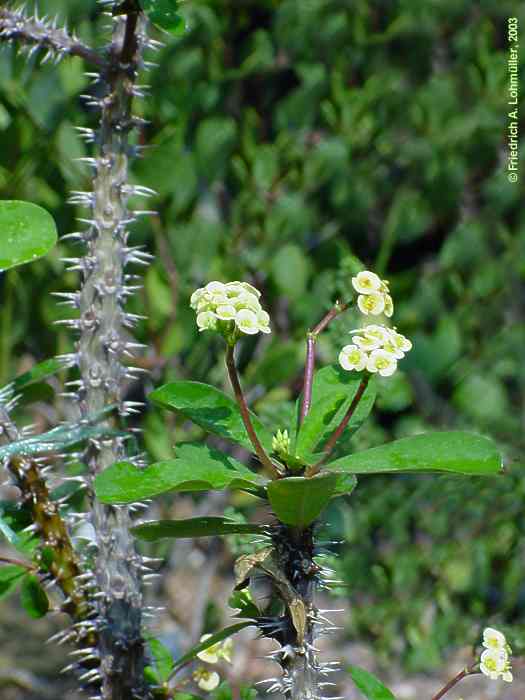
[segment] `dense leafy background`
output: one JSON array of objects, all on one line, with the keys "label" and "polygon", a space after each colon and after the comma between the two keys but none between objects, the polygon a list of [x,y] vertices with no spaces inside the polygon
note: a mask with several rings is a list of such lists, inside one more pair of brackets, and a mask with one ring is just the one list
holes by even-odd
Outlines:
[{"label": "dense leafy background", "polygon": [[[273,335],[245,341],[241,359],[252,404],[273,427],[285,427],[299,388],[304,329],[320,318],[332,299],[349,295],[351,275],[362,262],[391,280],[399,329],[414,340],[415,347],[395,376],[380,383],[379,409],[347,447],[362,448],[436,427],[475,430],[495,438],[506,456],[507,476],[497,479],[404,476],[362,478],[349,503],[328,510],[333,533],[348,538],[337,559],[354,607],[346,628],[349,638],[368,637],[387,660],[394,653],[415,670],[437,664],[447,646],[476,640],[481,622],[487,619],[507,624],[515,645],[521,645],[518,621],[525,615],[523,502],[525,483],[519,463],[523,448],[525,219],[520,186],[507,181],[505,167],[507,16],[517,13],[525,29],[524,7],[500,0],[384,1],[297,0],[229,2],[188,0],[183,10],[189,29],[179,40],[168,36],[147,79],[152,95],[138,107],[149,122],[139,141],[153,146],[133,167],[133,178],[159,193],[152,203],[160,215],[135,227],[135,238],[158,256],[146,272],[144,289],[133,305],[149,314],[138,335],[150,346],[143,363],[152,372],[134,398],[167,381],[190,379],[226,386],[222,347],[213,336],[198,335],[188,303],[190,292],[210,279],[247,279],[258,285],[273,320]],[[76,229],[81,211],[65,204],[70,189],[88,189],[88,171],[72,159],[86,154],[73,126],[92,126],[96,118],[78,98],[90,88],[78,58],[55,67],[29,65],[5,48],[0,54],[0,198],[30,200],[51,210],[63,234]],[[48,292],[75,289],[75,275],[64,272],[59,257],[75,253],[64,244],[42,263],[7,273],[1,281],[0,381],[71,345],[69,334],[51,323],[65,315]],[[174,438],[198,439],[202,434],[154,408],[145,418],[145,442],[153,460],[169,459]],[[93,0],[46,0],[46,13],[63,12],[85,39],[97,44],[104,31]],[[352,322],[347,318],[335,324],[319,345],[321,363],[333,362]],[[40,422],[56,416],[41,409]]]}]

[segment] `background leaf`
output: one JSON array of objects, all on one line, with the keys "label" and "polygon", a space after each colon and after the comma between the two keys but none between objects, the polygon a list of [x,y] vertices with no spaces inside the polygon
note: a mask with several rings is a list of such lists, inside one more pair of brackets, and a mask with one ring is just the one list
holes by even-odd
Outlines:
[{"label": "background leaf", "polygon": [[0,250],[0,270],[4,270],[33,261],[47,254],[56,243],[57,237],[56,225],[51,215],[41,207],[29,202],[0,200],[0,230],[2,234],[2,244]]},{"label": "background leaf", "polygon": [[144,11],[150,21],[158,27],[176,36],[183,34],[185,30],[185,22],[182,16],[177,12],[179,3],[178,0],[141,0]]},{"label": "background leaf", "polygon": [[342,470],[356,474],[367,474],[389,472],[452,472],[468,475],[494,475],[500,472],[502,467],[501,457],[494,443],[488,438],[473,434],[460,431],[456,432],[440,432],[418,435],[401,439],[384,445],[350,455],[329,463],[325,467],[331,470]]},{"label": "background leaf", "polygon": [[[184,381],[178,381],[162,386],[149,394],[149,399],[161,407],[177,411],[207,431],[235,442],[241,445],[253,453],[253,447],[246,432],[238,406],[232,398],[212,386],[198,382]],[[261,443],[267,451],[271,451],[272,435],[262,424],[255,414],[251,414],[252,423]]]},{"label": "background leaf", "polygon": [[373,675],[367,671],[359,667],[351,665],[347,667],[347,669],[356,685],[363,694],[368,700],[395,700],[395,697],[389,689],[385,686]]},{"label": "background leaf", "polygon": [[172,491],[200,491],[230,488],[255,490],[264,483],[264,479],[233,458],[205,445],[199,444],[184,444],[177,447],[177,455],[175,459],[162,461],[141,469],[128,462],[120,462],[113,465],[97,476],[95,480],[95,493],[103,503],[127,503],[139,501]]},{"label": "background leaf", "polygon": [[336,487],[337,481],[336,475],[323,473],[310,478],[294,477],[280,479],[270,482],[268,486],[268,497],[275,514],[280,521],[287,524],[305,527],[312,523],[317,518],[329,501]]}]

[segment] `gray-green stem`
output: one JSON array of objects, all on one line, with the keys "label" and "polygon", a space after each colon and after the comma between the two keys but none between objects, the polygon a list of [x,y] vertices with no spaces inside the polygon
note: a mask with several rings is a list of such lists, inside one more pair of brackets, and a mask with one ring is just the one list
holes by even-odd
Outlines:
[{"label": "gray-green stem", "polygon": [[[100,74],[105,93],[99,104],[101,111],[100,125],[95,141],[98,147],[95,162],[92,203],[92,222],[84,237],[88,251],[81,262],[82,284],[79,297],[80,319],[80,338],[77,346],[81,383],[79,394],[82,416],[96,414],[108,405],[116,403],[125,415],[124,388],[131,375],[121,360],[127,349],[127,328],[134,322],[124,311],[123,304],[127,294],[125,264],[133,260],[133,254],[127,246],[130,213],[126,204],[129,195],[128,176],[129,133],[134,125],[131,108],[144,40],[143,18],[135,13],[113,19],[113,34],[107,57],[107,68]],[[131,518],[129,507],[104,506],[91,495],[91,518],[98,546],[95,568],[98,587],[103,594],[99,600],[101,697],[105,700],[128,700],[150,698],[144,679],[144,641],[142,635],[141,561],[130,532]],[[112,464],[126,457],[122,438],[112,438],[91,443],[86,455],[91,480]]]}]

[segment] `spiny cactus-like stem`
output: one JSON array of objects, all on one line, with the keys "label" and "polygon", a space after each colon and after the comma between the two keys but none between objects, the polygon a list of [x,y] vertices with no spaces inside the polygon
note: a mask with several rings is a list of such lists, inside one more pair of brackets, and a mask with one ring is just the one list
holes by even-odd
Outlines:
[{"label": "spiny cactus-like stem", "polygon": [[[83,572],[69,536],[66,525],[60,514],[58,504],[51,499],[50,494],[37,462],[23,457],[13,457],[4,464],[21,492],[23,501],[27,503],[31,511],[32,521],[44,547],[49,547],[52,552],[52,559],[47,565],[52,578],[65,597],[62,610],[67,613],[76,621],[83,620],[93,611],[85,586],[81,585],[79,578]],[[20,440],[20,433],[12,421],[4,405],[0,405],[0,425],[2,429],[0,443]]]},{"label": "spiny cactus-like stem", "polygon": [[103,56],[81,42],[74,34],[70,34],[63,28],[57,27],[55,23],[39,18],[35,15],[27,17],[23,9],[12,10],[5,8],[0,8],[0,40],[15,41],[27,46],[29,51],[41,49],[48,51],[46,57],[60,60],[64,55],[78,56],[94,66],[103,67],[105,60]]},{"label": "spiny cactus-like stem", "polygon": [[[117,404],[125,416],[124,388],[131,373],[122,361],[123,354],[129,354],[126,328],[133,324],[134,318],[124,312],[123,303],[127,295],[125,267],[128,262],[145,262],[138,252],[127,247],[128,226],[132,217],[127,207],[127,200],[132,190],[128,185],[129,134],[135,124],[131,109],[144,41],[143,18],[137,12],[113,18],[113,36],[107,55],[107,64],[99,77],[105,93],[98,103],[101,110],[100,126],[94,140],[97,146],[93,192],[88,198],[92,206],[91,225],[83,236],[87,246],[86,255],[78,261],[81,270],[82,284],[79,296],[80,334],[77,350],[81,382],[79,393],[82,416],[95,414],[110,404]],[[100,624],[99,637],[101,696],[104,700],[128,700],[150,698],[144,679],[144,641],[142,635],[141,557],[136,553],[130,529],[131,521],[129,508],[105,506],[91,497],[91,515],[98,546],[95,569],[97,583],[102,595],[98,603]],[[120,437],[91,443],[86,455],[90,479],[115,462],[125,458],[124,441]]]},{"label": "spiny cactus-like stem", "polygon": [[290,700],[321,700],[321,669],[315,646],[316,633],[322,625],[314,600],[314,594],[319,582],[321,569],[314,560],[314,527],[296,528],[279,524],[273,528],[272,536],[273,546],[271,555],[261,567],[268,577],[277,598],[281,600],[284,612],[278,617],[262,617],[257,620],[263,635],[277,640],[281,646],[272,656],[281,666],[283,676],[279,679],[273,679],[268,692],[280,692]]}]

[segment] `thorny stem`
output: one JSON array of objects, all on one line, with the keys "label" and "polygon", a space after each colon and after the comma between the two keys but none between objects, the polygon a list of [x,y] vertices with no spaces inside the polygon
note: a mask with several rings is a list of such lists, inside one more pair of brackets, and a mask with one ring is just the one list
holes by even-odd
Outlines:
[{"label": "thorny stem", "polygon": [[[6,462],[6,467],[13,477],[22,494],[23,500],[28,504],[34,524],[44,546],[51,547],[54,556],[49,566],[50,572],[65,598],[61,609],[77,621],[84,619],[91,609],[86,592],[79,583],[77,577],[83,573],[65,524],[60,514],[58,504],[51,499],[48,488],[41,474],[37,461],[15,456]],[[0,442],[13,442],[20,438],[18,430],[11,420],[5,406],[0,405]],[[10,560],[18,565],[28,568],[36,568],[22,562]]]},{"label": "thorny stem", "polygon": [[306,471],[307,476],[312,476],[318,473],[321,467],[327,460],[338,440],[344,431],[353,415],[362,397],[370,379],[370,375],[366,374],[363,378],[351,403],[341,422],[328,441],[323,449],[324,455],[320,461]]},{"label": "thorny stem", "polygon": [[288,700],[320,700],[319,683],[321,669],[315,646],[317,610],[314,603],[314,594],[318,581],[319,568],[314,561],[314,549],[313,527],[302,529],[282,526],[280,533],[273,539],[278,561],[286,579],[286,585],[275,584],[276,591],[286,605],[285,617],[287,624],[280,640],[284,652],[280,661],[283,672],[282,684],[280,689]]},{"label": "thorny stem", "polygon": [[57,28],[53,25],[37,17],[26,17],[22,10],[11,10],[3,8],[0,11],[0,38],[8,41],[15,40],[47,50],[58,57],[65,54],[80,57],[88,63],[100,68],[104,67],[105,63],[104,57],[89,47],[85,45],[75,36],[69,34],[64,28]]},{"label": "thorny stem", "polygon": [[[124,388],[128,379],[134,378],[133,372],[123,364],[122,358],[128,351],[126,326],[131,327],[136,319],[124,312],[123,303],[132,290],[128,285],[124,269],[127,263],[148,261],[133,249],[127,246],[128,226],[133,217],[126,204],[132,189],[128,184],[129,134],[136,124],[131,112],[136,78],[141,62],[141,51],[144,43],[142,19],[134,12],[113,18],[113,37],[107,52],[107,64],[99,79],[105,94],[97,103],[101,109],[100,125],[95,140],[98,146],[92,195],[87,199],[93,209],[90,227],[83,235],[88,250],[81,261],[82,281],[79,300],[81,334],[77,346],[81,382],[79,396],[82,416],[89,416],[116,402],[124,416],[127,410],[124,400]],[[91,520],[96,533],[97,551],[95,567],[97,583],[102,595],[98,601],[100,628],[99,643],[102,700],[143,700],[151,696],[144,679],[145,660],[142,627],[141,559],[136,550],[130,530],[131,516],[129,507],[105,506],[93,497],[92,482],[97,474],[126,456],[123,439],[118,437],[91,442],[85,457],[89,469]]]},{"label": "thorny stem", "polygon": [[308,413],[311,405],[311,401],[313,381],[313,375],[315,367],[315,344],[318,336],[328,325],[332,320],[349,308],[352,303],[344,303],[336,302],[334,306],[312,330],[308,332],[306,340],[306,359],[304,375],[303,398],[301,407],[299,424],[302,424]]},{"label": "thorny stem", "polygon": [[464,678],[470,675],[474,675],[480,671],[474,670],[477,664],[473,664],[471,667],[465,668],[461,671],[454,677],[436,694],[432,698],[432,700],[439,700],[450,690],[454,687]]},{"label": "thorny stem", "polygon": [[274,476],[278,479],[281,475],[266,453],[255,432],[250,416],[249,411],[240,383],[235,363],[234,352],[234,347],[228,344],[226,355],[226,365],[236,400],[239,406],[243,422],[251,442],[258,457],[262,465],[266,467]]}]

